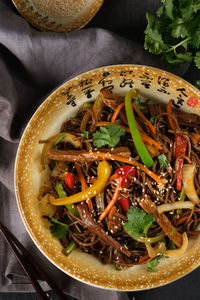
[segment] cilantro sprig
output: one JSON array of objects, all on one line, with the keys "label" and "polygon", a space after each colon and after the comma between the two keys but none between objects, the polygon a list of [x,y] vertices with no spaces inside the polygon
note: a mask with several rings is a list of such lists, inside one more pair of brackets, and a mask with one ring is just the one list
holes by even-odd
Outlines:
[{"label": "cilantro sprig", "polygon": [[160,164],[160,168],[164,168],[162,169],[166,168],[169,162],[167,159],[166,155],[164,154],[162,154],[158,156],[159,164]]},{"label": "cilantro sprig", "polygon": [[200,0],[161,0],[162,4],[155,16],[153,14],[146,12],[146,17],[148,24],[145,31],[145,41],[144,45],[145,49],[152,53],[157,55],[161,54],[163,62],[166,62],[172,65],[177,65],[182,63],[194,61],[197,68],[200,69]]},{"label": "cilantro sprig", "polygon": [[144,210],[137,207],[131,206],[127,213],[128,222],[124,224],[124,228],[126,232],[127,232],[132,236],[136,238],[146,235],[153,222],[155,219],[153,215],[151,214],[147,214]]},{"label": "cilantro sprig", "polygon": [[115,147],[118,143],[120,141],[120,137],[124,135],[125,133],[125,129],[119,127],[119,125],[111,123],[105,127],[100,127],[100,129],[94,133],[93,134],[94,145],[98,148],[107,145],[110,147]]},{"label": "cilantro sprig", "polygon": [[54,218],[53,217],[49,217],[49,221],[50,221],[52,225],[49,228],[52,235],[56,237],[61,239],[65,237],[66,237],[67,232],[69,227],[67,224],[60,222]]}]

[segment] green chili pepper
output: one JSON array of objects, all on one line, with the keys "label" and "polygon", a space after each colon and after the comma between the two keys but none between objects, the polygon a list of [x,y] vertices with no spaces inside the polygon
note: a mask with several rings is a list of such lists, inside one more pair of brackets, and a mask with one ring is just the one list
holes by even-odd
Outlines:
[{"label": "green chili pepper", "polygon": [[[57,182],[56,185],[56,190],[59,197],[59,198],[63,198],[67,197],[67,195],[63,187],[62,182]],[[74,215],[79,217],[79,214],[77,209],[75,205],[73,204],[66,204],[65,207]]]},{"label": "green chili pepper", "polygon": [[136,95],[136,93],[134,89],[132,89],[128,91],[125,97],[125,108],[128,122],[132,137],[133,141],[139,156],[146,167],[150,167],[153,166],[154,162],[149,153],[142,139],[138,129],[134,115],[132,108],[131,101],[132,101],[132,97]]},{"label": "green chili pepper", "polygon": [[77,243],[73,240],[72,240],[65,249],[64,251],[65,255],[69,256],[67,255],[71,254],[72,251],[77,247]]}]

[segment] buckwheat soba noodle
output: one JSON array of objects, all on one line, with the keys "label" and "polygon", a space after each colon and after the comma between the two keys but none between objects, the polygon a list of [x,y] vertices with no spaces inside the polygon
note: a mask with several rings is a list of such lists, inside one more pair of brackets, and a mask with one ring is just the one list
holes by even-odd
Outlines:
[{"label": "buckwheat soba noodle", "polygon": [[128,92],[125,97],[117,97],[107,89],[102,89],[94,102],[85,102],[76,116],[63,123],[60,132],[56,135],[39,142],[44,144],[41,159],[42,165],[50,170],[49,184],[41,185],[38,198],[41,203],[49,209],[42,217],[49,219],[51,233],[60,240],[63,247],[63,251],[67,256],[77,247],[96,257],[104,264],[114,264],[119,269],[139,264],[147,264],[149,271],[154,271],[161,257],[181,256],[187,249],[189,238],[199,234],[198,225],[200,221],[200,206],[199,202],[200,188],[200,127],[199,116],[177,111],[172,106],[172,99],[165,105],[140,101],[139,91],[133,89]]}]

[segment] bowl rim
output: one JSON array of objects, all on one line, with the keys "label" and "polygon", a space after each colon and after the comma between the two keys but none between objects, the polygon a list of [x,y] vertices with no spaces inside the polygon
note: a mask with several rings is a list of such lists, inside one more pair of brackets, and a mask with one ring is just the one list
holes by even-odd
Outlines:
[{"label": "bowl rim", "polygon": [[172,73],[165,70],[147,65],[133,64],[118,64],[116,65],[108,65],[93,69],[87,71],[75,76],[68,80],[64,81],[49,92],[41,103],[35,110],[31,117],[28,121],[21,135],[15,158],[14,169],[14,186],[15,196],[19,213],[27,232],[31,238],[33,242],[39,250],[54,266],[67,275],[85,284],[89,285],[93,287],[102,289],[110,291],[132,292],[137,291],[143,291],[153,289],[167,285],[176,281],[188,275],[195,270],[200,266],[200,261],[190,269],[186,271],[181,275],[173,279],[167,281],[163,283],[159,283],[153,286],[134,289],[121,289],[109,287],[105,287],[100,285],[89,282],[87,282],[63,269],[47,255],[44,250],[40,248],[40,246],[35,239],[34,236],[29,228],[29,225],[26,219],[20,206],[20,199],[18,198],[17,177],[17,167],[22,140],[28,128],[29,124],[36,114],[44,104],[49,97],[54,95],[57,91],[59,89],[64,85],[72,82],[77,80],[81,76],[87,75],[92,72],[99,71],[106,68],[129,67],[144,67],[152,69],[156,71],[163,72],[177,78],[178,79],[189,85],[199,93],[200,93],[197,87],[192,84],[186,80]]}]

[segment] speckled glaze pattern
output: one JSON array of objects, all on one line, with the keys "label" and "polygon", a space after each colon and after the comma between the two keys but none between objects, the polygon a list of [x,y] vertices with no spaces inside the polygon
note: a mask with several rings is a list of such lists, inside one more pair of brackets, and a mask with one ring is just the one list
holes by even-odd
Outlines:
[{"label": "speckled glaze pattern", "polygon": [[12,0],[17,9],[22,15],[26,19],[34,26],[39,29],[43,31],[62,32],[67,32],[79,29],[86,25],[94,16],[97,12],[101,6],[104,0],[75,0],[72,6],[70,1],[68,6],[66,0],[64,4],[62,0],[58,0],[56,1],[50,0],[47,1],[49,2],[48,7],[45,0]]},{"label": "speckled glaze pattern", "polygon": [[188,248],[185,254],[178,259],[172,258],[162,258],[157,268],[157,272],[153,273],[147,271],[146,265],[134,266],[130,268],[118,271],[111,265],[103,265],[95,258],[88,254],[84,253],[80,250],[75,250],[68,258],[62,252],[62,247],[57,239],[52,237],[48,228],[50,224],[42,218],[37,198],[43,172],[41,168],[40,160],[42,148],[42,145],[37,142],[41,139],[45,139],[59,132],[62,123],[77,112],[84,102],[95,99],[102,87],[109,87],[115,95],[124,95],[131,88],[138,88],[141,95],[154,101],[166,103],[172,98],[174,107],[190,112],[193,112],[200,115],[200,93],[195,87],[178,77],[174,75],[161,70],[146,66],[130,65],[119,65],[117,66],[110,66],[90,71],[79,76],[65,83],[53,92],[41,105],[37,110],[29,122],[21,139],[16,159],[15,172],[15,186],[17,202],[21,216],[30,235],[37,246],[49,260],[64,272],[77,279],[89,284],[104,288],[119,290],[127,290],[131,291],[151,288],[166,284],[181,277],[196,268],[200,263],[200,237],[190,239]]}]

